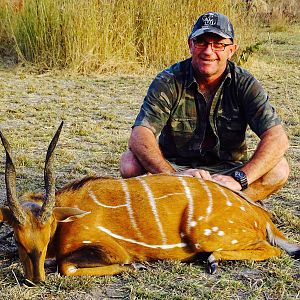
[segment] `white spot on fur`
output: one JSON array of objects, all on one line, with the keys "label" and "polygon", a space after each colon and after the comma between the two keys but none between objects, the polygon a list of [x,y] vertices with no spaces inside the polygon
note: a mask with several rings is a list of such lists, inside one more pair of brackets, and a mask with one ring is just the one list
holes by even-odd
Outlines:
[{"label": "white spot on fur", "polygon": [[212,228],[213,233],[214,232],[218,231],[219,228],[216,226]]},{"label": "white spot on fur", "polygon": [[235,223],[231,220],[229,220],[227,221],[231,224]]},{"label": "white spot on fur", "polygon": [[256,221],[254,221],[254,224],[255,228],[258,228],[258,225]]},{"label": "white spot on fur", "polygon": [[239,242],[237,240],[233,240],[232,239],[231,244],[237,244]]},{"label": "white spot on fur", "polygon": [[200,244],[198,243],[194,245],[196,249],[200,249]]},{"label": "white spot on fur", "polygon": [[203,215],[202,217],[201,215],[198,219],[198,221],[200,221],[204,219]]},{"label": "white spot on fur", "polygon": [[225,235],[224,231],[219,231],[218,234],[220,236],[224,236]]},{"label": "white spot on fur", "polygon": [[196,221],[191,221],[191,222],[190,226],[193,227],[194,227],[198,224],[197,223]]},{"label": "white spot on fur", "polygon": [[91,244],[93,242],[86,240],[84,241],[82,241],[82,243],[87,244]]},{"label": "white spot on fur", "polygon": [[208,236],[211,235],[212,231],[209,229],[205,229],[204,231],[204,235]]},{"label": "white spot on fur", "polygon": [[224,248],[220,248],[216,250],[214,251],[222,251],[223,249]]},{"label": "white spot on fur", "polygon": [[243,211],[247,211],[246,210],[244,206],[242,206],[239,208]]},{"label": "white spot on fur", "polygon": [[226,203],[227,206],[231,207],[233,205],[231,201],[227,200]]},{"label": "white spot on fur", "polygon": [[77,270],[77,268],[73,266],[69,266],[68,268],[68,272],[71,273],[75,273]]}]

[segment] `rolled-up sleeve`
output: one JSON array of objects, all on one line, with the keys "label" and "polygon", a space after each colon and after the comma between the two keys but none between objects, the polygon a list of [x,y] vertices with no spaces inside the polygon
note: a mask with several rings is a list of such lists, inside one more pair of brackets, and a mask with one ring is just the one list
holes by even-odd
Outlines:
[{"label": "rolled-up sleeve", "polygon": [[281,123],[275,109],[271,104],[267,93],[262,86],[259,81],[252,77],[247,79],[251,82],[249,82],[243,86],[248,88],[244,92],[244,109],[248,124],[253,131],[259,136],[267,130],[272,127]]},{"label": "rolled-up sleeve", "polygon": [[174,98],[174,81],[171,75],[164,71],[157,76],[153,81],[149,87],[147,94],[144,99],[143,103],[134,123],[133,127],[136,126],[143,126],[149,128],[153,132],[155,136],[158,136],[162,129],[166,124],[169,118],[172,107],[172,103]]}]

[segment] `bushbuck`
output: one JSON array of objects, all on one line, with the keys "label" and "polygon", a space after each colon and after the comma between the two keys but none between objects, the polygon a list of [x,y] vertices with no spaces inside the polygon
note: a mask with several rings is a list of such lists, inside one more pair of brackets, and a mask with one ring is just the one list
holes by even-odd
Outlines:
[{"label": "bushbuck", "polygon": [[233,191],[212,181],[207,181],[192,177],[161,174],[144,176],[129,179],[94,177],[87,177],[68,184],[56,192],[53,168],[53,154],[62,126],[62,122],[49,146],[46,157],[44,173],[45,183],[45,195],[28,194],[26,202],[19,203],[16,193],[16,174],[9,143],[0,131],[1,137],[6,153],[6,168],[5,173],[8,207],[1,207],[0,220],[7,222],[12,226],[26,278],[35,283],[45,280],[44,262],[46,257],[55,257],[60,274],[70,276],[93,275],[113,275],[129,269],[131,263],[158,260],[171,260],[190,261],[200,253],[207,253],[210,273],[216,273],[218,260],[254,260],[259,261],[280,255],[281,251],[276,246],[280,247],[296,258],[300,257],[300,245],[289,243],[272,222],[268,212],[239,192]]}]

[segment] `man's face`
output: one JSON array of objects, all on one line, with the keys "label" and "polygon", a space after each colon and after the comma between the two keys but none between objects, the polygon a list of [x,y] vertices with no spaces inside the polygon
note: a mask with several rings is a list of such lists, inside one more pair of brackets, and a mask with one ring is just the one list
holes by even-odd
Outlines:
[{"label": "man's face", "polygon": [[189,44],[190,52],[192,56],[192,65],[195,72],[196,78],[206,77],[207,78],[215,79],[221,76],[226,68],[227,60],[231,58],[237,49],[237,45],[233,44],[225,47],[225,49],[219,44],[215,44],[219,49],[213,50],[212,45],[206,43],[222,43],[227,45],[232,44],[231,40],[227,38],[223,38],[218,35],[211,33],[205,33],[195,39],[196,41],[190,39]]}]

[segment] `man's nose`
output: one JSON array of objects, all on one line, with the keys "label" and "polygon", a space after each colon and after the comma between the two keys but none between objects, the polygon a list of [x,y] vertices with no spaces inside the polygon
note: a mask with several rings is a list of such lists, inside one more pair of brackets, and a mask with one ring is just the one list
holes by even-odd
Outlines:
[{"label": "man's nose", "polygon": [[212,43],[207,43],[206,47],[203,49],[203,52],[210,54],[214,52],[212,48]]}]

